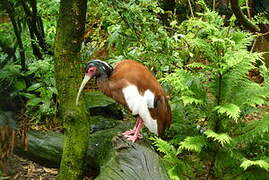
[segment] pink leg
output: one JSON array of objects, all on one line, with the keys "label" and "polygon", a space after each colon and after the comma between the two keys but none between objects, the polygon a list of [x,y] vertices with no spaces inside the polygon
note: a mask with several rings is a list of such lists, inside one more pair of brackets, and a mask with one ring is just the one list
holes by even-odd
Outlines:
[{"label": "pink leg", "polygon": [[135,126],[134,130],[128,131],[124,133],[124,137],[127,137],[127,140],[129,140],[133,142],[134,142],[138,139],[141,139],[142,138],[142,134],[141,136],[140,131],[143,125],[143,121],[139,116],[137,119],[136,128]]},{"label": "pink leg", "polygon": [[141,139],[142,138],[142,134],[141,136],[140,131],[143,125],[143,121],[140,117],[140,121],[139,119],[138,124],[135,130],[135,132],[133,136],[130,136],[126,139],[131,141],[134,142],[138,139]]},{"label": "pink leg", "polygon": [[129,137],[129,136],[134,134],[139,122],[139,118],[138,116],[135,127],[132,129],[122,133],[123,136],[124,134],[124,137]]}]

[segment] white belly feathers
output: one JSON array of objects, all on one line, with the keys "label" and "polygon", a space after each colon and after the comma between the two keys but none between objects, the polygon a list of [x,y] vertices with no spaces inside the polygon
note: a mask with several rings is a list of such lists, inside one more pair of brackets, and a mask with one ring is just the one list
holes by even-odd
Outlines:
[{"label": "white belly feathers", "polygon": [[151,117],[150,113],[148,109],[149,108],[154,108],[154,97],[155,99],[154,93],[149,90],[149,89],[145,91],[145,92],[142,96],[139,92],[136,86],[131,84],[126,87],[122,89],[125,100],[129,108],[132,112],[133,115],[138,115],[142,118],[145,125],[150,131],[158,135],[157,121]]}]

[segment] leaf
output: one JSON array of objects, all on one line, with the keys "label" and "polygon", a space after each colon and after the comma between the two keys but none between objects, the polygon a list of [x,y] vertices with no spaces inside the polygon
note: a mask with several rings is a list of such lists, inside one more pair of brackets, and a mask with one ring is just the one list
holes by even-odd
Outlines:
[{"label": "leaf", "polygon": [[220,114],[224,114],[229,115],[227,116],[237,121],[238,117],[239,119],[240,112],[241,112],[239,107],[237,105],[233,104],[223,104],[218,106],[217,106],[213,109],[215,110]]},{"label": "leaf", "polygon": [[255,161],[250,160],[246,159],[248,160],[244,160],[241,164],[240,167],[242,167],[245,171],[248,167],[253,166],[259,166],[261,168],[267,170],[265,171],[269,171],[269,163],[264,160],[253,160]]},{"label": "leaf", "polygon": [[41,98],[35,97],[36,98],[29,99],[27,102],[27,106],[35,106],[41,102],[43,100]]},{"label": "leaf", "polygon": [[55,94],[58,94],[57,88],[53,87],[49,87],[48,89]]},{"label": "leaf", "polygon": [[208,138],[212,138],[213,140],[218,142],[219,143],[223,146],[225,145],[223,144],[229,143],[230,143],[230,142],[232,139],[229,135],[225,133],[220,133],[220,134],[213,132],[215,131],[210,130],[206,130],[204,133]]},{"label": "leaf", "polygon": [[213,69],[211,67],[202,63],[197,62],[193,62],[193,63],[187,65],[187,67],[193,68],[197,68],[206,69],[208,70]]},{"label": "leaf", "polygon": [[49,111],[51,104],[50,100],[44,100],[43,98],[43,103],[40,107],[41,112],[45,112],[44,113]]},{"label": "leaf", "polygon": [[171,180],[180,180],[179,176],[180,172],[179,168],[180,169],[177,165],[168,170],[168,174]]},{"label": "leaf", "polygon": [[33,91],[41,87],[43,85],[40,83],[36,83],[32,85],[26,90],[29,91]]},{"label": "leaf", "polygon": [[173,28],[174,27],[177,25],[177,21],[176,20],[172,20],[174,21],[170,22],[170,24]]},{"label": "leaf", "polygon": [[176,156],[177,154],[176,155],[176,150],[173,145],[169,144],[168,142],[163,140],[159,138],[153,138],[152,140],[156,141],[153,143],[156,147],[157,145],[157,150],[160,152],[167,154],[171,153]]},{"label": "leaf", "polygon": [[201,136],[196,136],[192,137],[188,137],[184,139],[185,140],[181,142],[180,145],[179,149],[185,149],[189,151],[200,152],[201,152],[202,148],[207,145],[207,141],[205,137]]},{"label": "leaf", "polygon": [[204,103],[203,102],[202,100],[198,99],[188,96],[182,96],[181,99],[183,102],[184,106],[188,105],[189,104],[197,104],[195,105],[200,104]]},{"label": "leaf", "polygon": [[15,88],[18,90],[22,90],[26,88],[26,84],[24,80],[18,80],[15,84]]},{"label": "leaf", "polygon": [[29,99],[35,98],[37,96],[35,94],[27,93],[19,93],[19,95],[23,96]]}]

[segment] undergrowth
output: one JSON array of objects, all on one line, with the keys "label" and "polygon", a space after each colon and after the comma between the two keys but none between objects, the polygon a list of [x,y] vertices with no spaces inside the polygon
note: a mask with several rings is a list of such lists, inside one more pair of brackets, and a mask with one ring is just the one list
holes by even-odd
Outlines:
[{"label": "undergrowth", "polygon": [[[268,148],[269,115],[265,113],[261,107],[268,104],[269,90],[269,73],[267,68],[262,62],[262,53],[251,52],[247,49],[251,44],[254,38],[252,35],[239,29],[235,26],[233,16],[230,20],[230,24],[225,26],[222,18],[216,13],[204,7],[206,11],[198,14],[198,17],[188,19],[179,25],[175,25],[174,28],[183,35],[177,42],[181,48],[179,52],[183,61],[181,67],[173,70],[175,71],[167,75],[162,81],[169,84],[173,87],[172,92],[173,122],[171,130],[175,134],[169,135],[173,138],[169,141],[165,141],[158,138],[154,138],[154,143],[162,154],[167,166],[168,173],[171,179],[194,179],[202,176],[207,178],[220,179],[269,179],[269,153]],[[249,72],[257,67],[259,63],[261,65],[258,67],[262,81],[260,84],[252,81],[249,76]],[[248,122],[247,117],[254,113],[258,113],[261,117]],[[190,128],[190,131],[182,131],[181,126],[186,126]]]}]

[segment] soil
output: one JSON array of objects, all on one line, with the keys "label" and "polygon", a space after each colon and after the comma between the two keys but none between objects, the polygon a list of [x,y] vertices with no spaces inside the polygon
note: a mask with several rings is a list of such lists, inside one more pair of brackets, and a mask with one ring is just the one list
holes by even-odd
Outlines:
[{"label": "soil", "polygon": [[7,169],[6,175],[7,179],[14,180],[52,180],[56,179],[57,173],[58,173],[58,169],[51,168],[47,168],[42,166],[37,163],[27,160],[13,154],[8,158],[6,170]]},{"label": "soil", "polygon": [[[29,160],[27,160],[18,156],[14,154],[12,154],[8,159],[6,165],[6,167],[7,171],[3,177],[0,176],[0,179],[2,180],[2,178],[10,180],[56,180],[57,175],[58,173],[58,169],[54,168],[49,168],[42,166],[39,164]],[[83,180],[90,180],[93,178],[88,177],[84,177]]]}]

